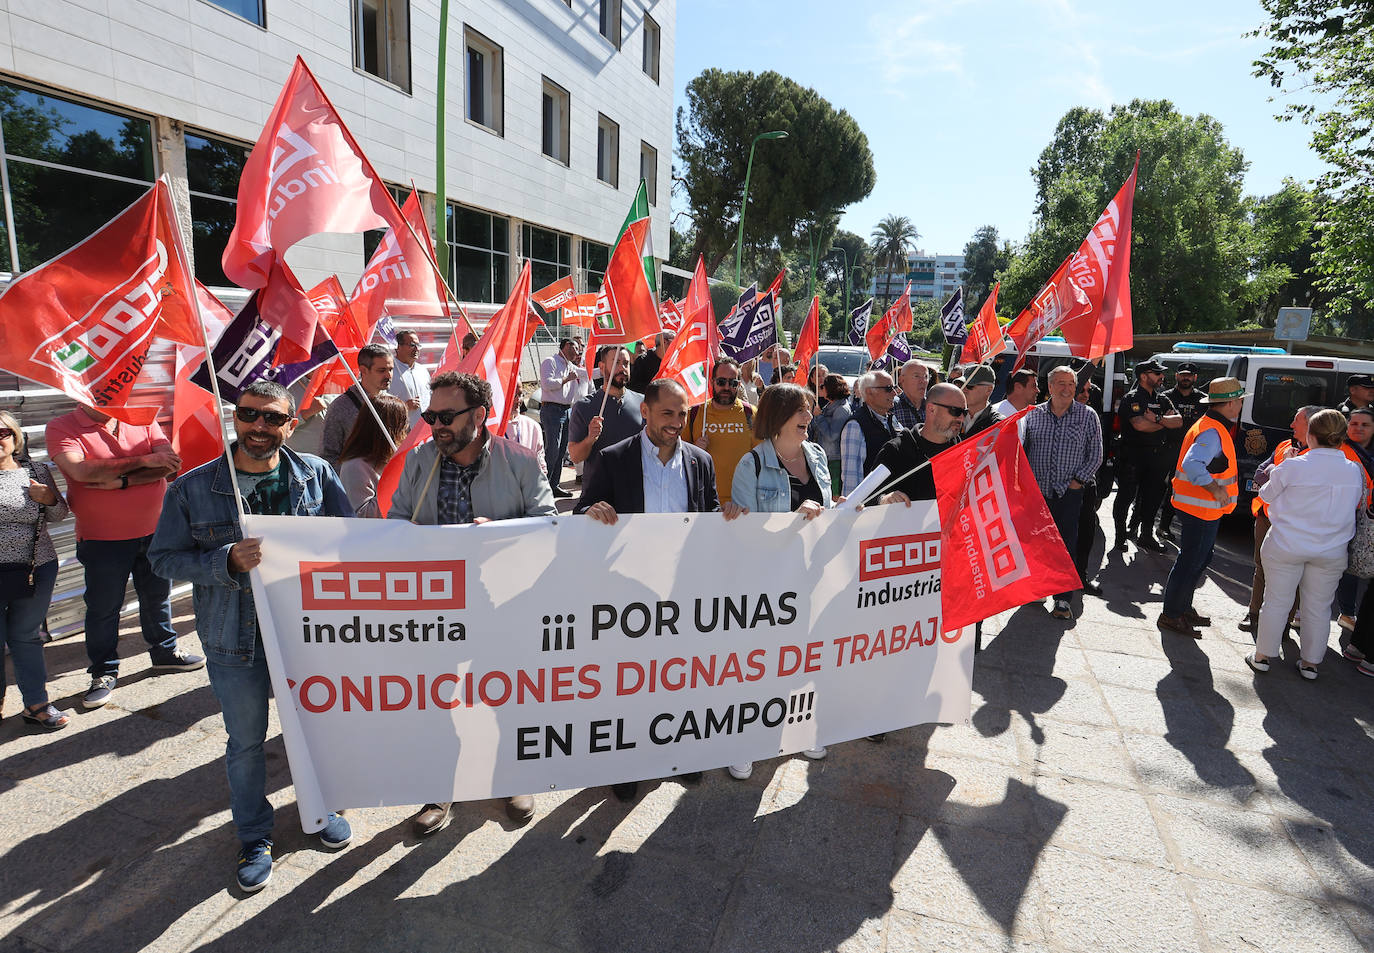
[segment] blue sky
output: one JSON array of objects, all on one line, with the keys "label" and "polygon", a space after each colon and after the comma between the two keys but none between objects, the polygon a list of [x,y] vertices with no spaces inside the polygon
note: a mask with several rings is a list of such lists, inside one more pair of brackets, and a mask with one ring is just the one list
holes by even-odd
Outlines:
[{"label": "blue sky", "polygon": [[[1077,104],[1105,109],[1137,98],[1170,99],[1183,114],[1207,113],[1220,121],[1229,141],[1248,158],[1247,194],[1276,192],[1287,175],[1304,182],[1320,174],[1323,167],[1307,146],[1310,130],[1300,124],[1276,122],[1268,84],[1251,76],[1251,63],[1264,49],[1262,42],[1243,35],[1263,22],[1263,11],[1254,0],[1154,0],[1150,3],[1076,0],[899,0],[850,0],[840,3],[811,0],[680,0],[677,7],[675,104],[685,104],[685,85],[705,68],[779,72],[815,89],[836,107],[850,111],[869,138],[878,179],[870,197],[846,210],[841,226],[867,237],[876,222],[889,213],[909,216],[922,234],[918,245],[932,253],[959,253],[977,228],[992,223],[1006,239],[1021,240],[1031,227],[1034,192],[1029,172],[1064,112]],[[759,148],[786,148],[786,141],[760,144]]]}]

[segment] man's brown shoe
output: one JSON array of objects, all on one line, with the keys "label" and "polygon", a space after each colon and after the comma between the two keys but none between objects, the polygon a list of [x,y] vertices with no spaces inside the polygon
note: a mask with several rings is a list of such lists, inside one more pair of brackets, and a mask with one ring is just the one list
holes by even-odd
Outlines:
[{"label": "man's brown shoe", "polygon": [[1187,636],[1197,640],[1202,638],[1202,633],[1195,629],[1184,619],[1180,617],[1172,617],[1162,614],[1157,618],[1157,625],[1161,631]]},{"label": "man's brown shoe", "polygon": [[1182,617],[1186,622],[1195,627],[1206,627],[1212,624],[1210,617],[1202,616],[1190,610],[1184,613]]},{"label": "man's brown shoe", "polygon": [[505,811],[510,820],[521,825],[528,823],[535,815],[534,799],[530,794],[507,797],[505,804]]},{"label": "man's brown shoe", "polygon": [[425,805],[421,812],[415,816],[412,823],[415,835],[422,837],[432,835],[447,826],[451,819],[451,802]]}]

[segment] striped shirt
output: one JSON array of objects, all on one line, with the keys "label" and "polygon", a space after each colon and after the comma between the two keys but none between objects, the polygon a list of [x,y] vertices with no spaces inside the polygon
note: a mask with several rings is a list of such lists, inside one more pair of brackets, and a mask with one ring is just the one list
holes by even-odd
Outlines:
[{"label": "striped shirt", "polygon": [[1058,416],[1053,413],[1049,402],[1034,407],[1023,418],[1022,439],[1030,466],[1044,496],[1051,498],[1062,496],[1074,479],[1084,484],[1093,481],[1102,462],[1103,450],[1100,421],[1096,412],[1074,400],[1063,415]]}]

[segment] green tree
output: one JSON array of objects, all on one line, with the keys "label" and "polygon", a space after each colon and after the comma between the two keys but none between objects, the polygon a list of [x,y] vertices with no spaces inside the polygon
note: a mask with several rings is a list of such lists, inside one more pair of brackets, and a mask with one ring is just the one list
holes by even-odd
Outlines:
[{"label": "green tree", "polygon": [[687,106],[678,109],[676,127],[679,173],[674,185],[681,190],[696,231],[691,260],[702,254],[713,274],[734,248],[751,142],[758,133],[773,130],[789,131],[787,140],[760,142],[755,154],[744,234],[745,251],[779,242],[794,244],[808,223],[816,222],[869,195],[875,182],[873,159],[865,133],[845,110],[837,110],[815,91],[775,72],[753,73],[707,69],[686,85]]},{"label": "green tree", "polygon": [[1134,202],[1131,280],[1134,327],[1140,333],[1232,328],[1249,293],[1254,235],[1240,194],[1246,163],[1242,151],[1226,142],[1220,122],[1206,115],[1184,116],[1169,102],[1136,100],[1125,106],[1114,106],[1108,115],[1078,107],[1066,113],[1032,173],[1037,183],[1037,208],[1042,209],[1029,236],[1003,274],[998,309],[1015,316],[1069,254],[1077,249],[1103,209],[1130,174],[1138,150],[1140,165]]},{"label": "green tree", "polygon": [[1297,119],[1313,127],[1312,147],[1331,168],[1316,181],[1325,198],[1318,217],[1324,222],[1314,254],[1319,286],[1333,295],[1329,307],[1333,314],[1349,313],[1357,303],[1374,306],[1374,230],[1369,226],[1374,214],[1374,4],[1344,0],[1260,0],[1271,20],[1254,33],[1271,43],[1263,58],[1255,62],[1255,75],[1266,79],[1283,94],[1301,93],[1300,98],[1289,102],[1279,119]]},{"label": "green tree", "polygon": [[885,217],[874,228],[871,234],[871,250],[877,266],[885,269],[887,294],[886,308],[896,296],[892,288],[892,273],[899,268],[905,270],[907,258],[919,237],[919,232],[907,217],[893,214]]},{"label": "green tree", "polygon": [[992,225],[980,227],[964,248],[964,268],[959,275],[965,291],[965,306],[967,314],[976,314],[991,290],[998,274],[1006,269],[1014,255],[1010,241],[1000,241],[997,229]]}]

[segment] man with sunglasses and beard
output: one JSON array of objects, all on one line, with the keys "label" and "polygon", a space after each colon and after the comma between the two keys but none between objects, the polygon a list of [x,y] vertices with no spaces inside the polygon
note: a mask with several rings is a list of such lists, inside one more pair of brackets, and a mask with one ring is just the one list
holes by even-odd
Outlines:
[{"label": "man with sunglasses and beard", "polygon": [[[551,489],[540,468],[538,455],[521,444],[489,433],[486,425],[494,407],[491,385],[476,375],[446,372],[432,379],[430,404],[420,417],[431,429],[433,438],[409,452],[387,517],[425,525],[475,524],[496,520],[557,515]],[[429,836],[446,827],[451,818],[451,802],[426,804],[411,822],[417,836]],[[534,816],[534,800],[530,794],[506,798],[506,815],[517,824],[528,823]]]},{"label": "man with sunglasses and beard", "polygon": [[694,406],[689,411],[686,429],[682,432],[682,439],[706,451],[711,457],[715,467],[718,500],[722,503],[730,502],[733,474],[740,459],[754,447],[757,442],[752,431],[755,408],[740,397],[740,366],[733,358],[723,357],[715,362],[713,375],[712,398],[705,406]]},{"label": "man with sunglasses and beard", "polygon": [[[240,889],[251,893],[263,888],[271,877],[273,809],[266,796],[266,766],[263,748],[268,726],[269,676],[248,573],[262,561],[262,539],[243,537],[235,495],[235,483],[248,511],[256,515],[351,516],[355,515],[338,476],[321,458],[295,452],[284,445],[296,427],[296,406],[289,392],[275,382],[257,381],[243,390],[234,413],[233,474],[223,457],[192,470],[170,485],[148,553],[154,572],[167,579],[192,581],[197,631],[206,654],[209,682],[221,706],[227,735],[226,759],[232,817],[241,843],[236,876]],[[348,821],[333,813],[319,836],[323,845],[334,850],[346,846],[353,836]]]}]

